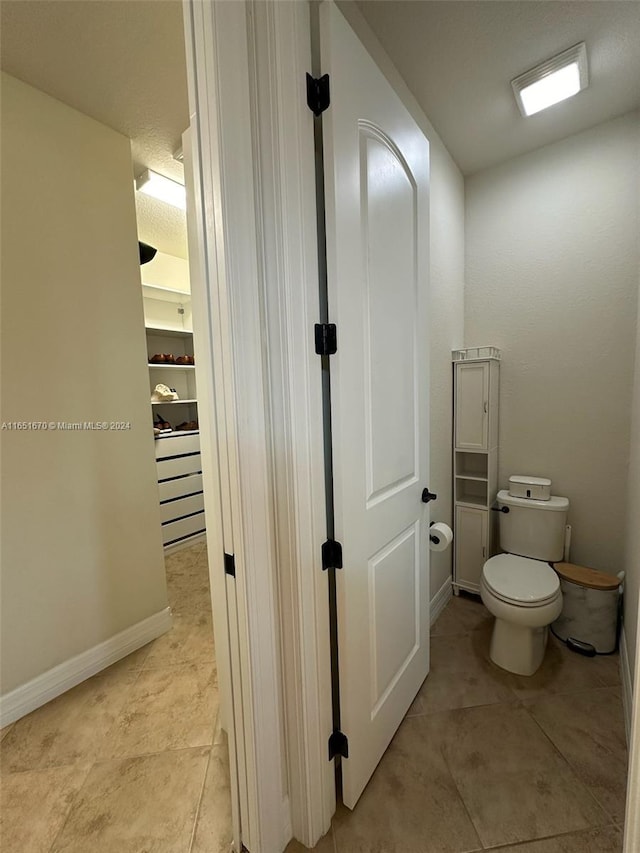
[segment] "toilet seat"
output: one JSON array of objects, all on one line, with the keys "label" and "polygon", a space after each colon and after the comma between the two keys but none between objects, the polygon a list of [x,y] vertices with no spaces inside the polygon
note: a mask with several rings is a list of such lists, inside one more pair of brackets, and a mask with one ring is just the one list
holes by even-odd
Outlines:
[{"label": "toilet seat", "polygon": [[487,590],[497,598],[507,603],[520,607],[539,607],[556,599],[560,593],[560,584],[558,576],[549,564],[544,562],[511,554],[501,554],[491,558],[484,564],[482,575]]}]

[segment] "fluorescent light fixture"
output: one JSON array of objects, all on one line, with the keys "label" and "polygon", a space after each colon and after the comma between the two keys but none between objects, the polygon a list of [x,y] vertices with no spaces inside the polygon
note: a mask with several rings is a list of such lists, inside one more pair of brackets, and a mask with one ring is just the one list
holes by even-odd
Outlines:
[{"label": "fluorescent light fixture", "polygon": [[136,180],[135,184],[137,190],[162,201],[184,210],[186,209],[186,200],[185,187],[181,184],[152,171],[153,170],[145,170]]},{"label": "fluorescent light fixture", "polygon": [[576,94],[588,86],[588,72],[586,46],[584,42],[574,46],[517,77],[511,81],[515,96],[521,112],[524,116],[530,116]]}]

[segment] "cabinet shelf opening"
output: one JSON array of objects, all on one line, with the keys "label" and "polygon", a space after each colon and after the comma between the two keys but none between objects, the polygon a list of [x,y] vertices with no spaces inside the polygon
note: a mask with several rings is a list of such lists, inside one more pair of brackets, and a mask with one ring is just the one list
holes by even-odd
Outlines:
[{"label": "cabinet shelf opening", "polygon": [[485,453],[477,453],[456,451],[455,460],[455,473],[457,477],[488,479],[488,455]]},{"label": "cabinet shelf opening", "polygon": [[456,502],[485,507],[487,506],[488,498],[488,484],[486,480],[456,478]]}]

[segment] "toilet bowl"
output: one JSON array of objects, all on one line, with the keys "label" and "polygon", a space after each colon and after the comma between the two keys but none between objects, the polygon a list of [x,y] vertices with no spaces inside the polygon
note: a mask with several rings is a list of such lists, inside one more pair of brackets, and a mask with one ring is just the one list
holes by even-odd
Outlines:
[{"label": "toilet bowl", "polygon": [[480,593],[483,602],[495,619],[490,648],[490,658],[495,664],[508,671],[519,675],[530,676],[538,669],[543,660],[548,634],[548,627],[562,612],[562,594],[558,576],[548,562],[512,554],[501,554],[489,559],[483,566],[480,584]]}]

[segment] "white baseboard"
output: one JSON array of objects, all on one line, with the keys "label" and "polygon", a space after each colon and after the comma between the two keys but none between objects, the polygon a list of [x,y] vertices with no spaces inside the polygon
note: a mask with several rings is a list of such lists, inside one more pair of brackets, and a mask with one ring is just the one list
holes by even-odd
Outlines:
[{"label": "white baseboard", "polygon": [[90,677],[168,631],[172,624],[170,608],[162,610],[122,631],[105,641],[67,660],[8,693],[0,697],[0,728],[11,723],[55,698]]},{"label": "white baseboard", "polygon": [[292,820],[289,796],[285,796],[283,799],[282,808],[282,815],[281,819],[283,832],[281,844],[282,851],[286,848],[293,836]]},{"label": "white baseboard", "polygon": [[202,532],[164,547],[164,556],[168,555],[184,549],[202,541],[206,541],[206,531]]},{"label": "white baseboard", "polygon": [[620,661],[621,677],[623,692],[623,704],[627,744],[630,744],[630,737],[632,714],[633,692],[633,684],[625,632],[623,628],[620,633]]},{"label": "white baseboard", "polygon": [[433,625],[436,620],[447,604],[452,597],[452,580],[449,575],[438,591],[430,601],[430,625]]}]

